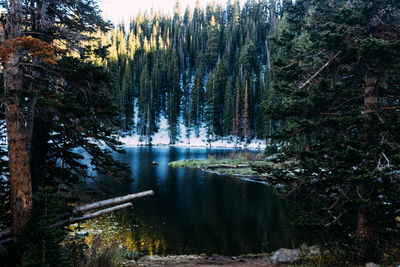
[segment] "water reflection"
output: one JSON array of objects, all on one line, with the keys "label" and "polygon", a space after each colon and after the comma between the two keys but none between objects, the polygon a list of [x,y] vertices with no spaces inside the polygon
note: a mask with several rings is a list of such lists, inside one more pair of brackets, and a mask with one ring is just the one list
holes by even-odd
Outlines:
[{"label": "water reflection", "polygon": [[[99,178],[99,185],[108,192],[106,197],[110,197],[148,190],[155,190],[155,195],[146,199],[134,201],[134,209],[122,212],[113,217],[107,217],[99,219],[87,224],[88,228],[99,229],[106,229],[112,225],[112,230],[107,238],[115,238],[130,248],[139,249],[148,254],[185,254],[200,253],[234,255],[249,253],[269,252],[280,247],[289,247],[296,246],[311,239],[309,233],[295,229],[290,223],[290,205],[281,199],[266,185],[245,181],[235,178],[208,174],[197,170],[185,169],[175,169],[167,167],[170,161],[191,158],[207,158],[207,154],[226,155],[232,152],[231,150],[217,150],[148,147],[128,148],[126,154],[118,157],[132,166],[134,183],[125,183],[104,177]],[[159,165],[155,167],[151,166],[153,161],[157,161]]]}]

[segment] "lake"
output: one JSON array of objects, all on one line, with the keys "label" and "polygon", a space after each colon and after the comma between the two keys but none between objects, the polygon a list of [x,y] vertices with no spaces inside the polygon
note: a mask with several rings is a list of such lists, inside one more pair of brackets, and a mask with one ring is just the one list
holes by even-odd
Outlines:
[{"label": "lake", "polygon": [[[208,155],[227,156],[235,150],[223,149],[204,149],[165,147],[126,147],[126,154],[117,156],[121,160],[130,164],[134,182],[123,182],[108,178],[99,179],[97,186],[106,192],[105,198],[154,189],[155,195],[144,199],[135,200],[133,210],[127,210],[93,221],[90,225],[104,232],[103,236],[123,242],[126,246],[140,250],[144,253],[157,254],[208,254],[237,255],[251,253],[270,252],[281,247],[296,247],[303,243],[313,242],[313,237],[303,229],[297,229],[291,225],[291,204],[282,199],[267,185],[226,176],[215,175],[192,169],[175,169],[167,166],[170,161],[185,159],[206,159]],[[160,164],[153,168],[152,161],[156,161]]]}]

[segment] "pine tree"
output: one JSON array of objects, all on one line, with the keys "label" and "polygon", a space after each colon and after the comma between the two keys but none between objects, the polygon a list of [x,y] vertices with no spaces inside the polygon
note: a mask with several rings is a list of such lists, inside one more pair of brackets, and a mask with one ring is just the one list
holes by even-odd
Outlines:
[{"label": "pine tree", "polygon": [[[331,229],[341,230],[342,238],[356,247],[357,256],[372,258],[381,256],[375,246],[381,241],[398,242],[399,238],[395,218],[400,206],[398,195],[400,191],[397,171],[399,167],[397,139],[398,116],[396,83],[399,79],[398,71],[399,65],[395,59],[400,57],[398,46],[399,31],[396,23],[399,19],[399,4],[395,1],[376,1],[372,3],[364,1],[297,1],[293,3],[284,2],[283,20],[278,26],[275,42],[280,46],[278,56],[275,61],[276,69],[275,101],[265,104],[267,116],[281,125],[273,136],[275,140],[286,142],[285,153],[289,156],[296,156],[300,163],[275,172],[279,181],[288,184],[291,195],[314,200],[315,209],[307,222]],[[339,226],[346,218],[355,217],[356,221],[350,230]]]},{"label": "pine tree", "polygon": [[[113,160],[110,151],[103,150],[92,140],[102,141],[114,150],[118,150],[118,143],[114,138],[119,115],[118,110],[109,94],[110,85],[110,77],[104,69],[82,60],[90,59],[90,55],[101,52],[90,46],[81,46],[77,44],[90,42],[100,27],[103,31],[107,26],[100,17],[94,2],[79,1],[71,2],[49,1],[32,1],[26,2],[15,0],[7,3],[10,8],[5,13],[7,19],[2,22],[3,38],[0,49],[1,60],[4,68],[4,76],[5,94],[2,100],[7,107],[5,113],[8,134],[9,176],[11,196],[12,230],[17,245],[23,243],[23,230],[30,217],[31,211],[32,196],[37,190],[37,185],[50,185],[59,189],[60,194],[81,177],[88,177],[88,168],[79,162],[83,157],[73,151],[78,147],[84,148],[92,158],[92,165],[99,174],[107,173],[122,174],[122,165]],[[64,43],[67,49],[80,55],[80,59],[73,59],[54,45]],[[41,14],[41,20],[34,19],[36,14]],[[21,260],[17,252],[15,261]],[[72,19],[76,16],[81,18],[78,20]]]},{"label": "pine tree", "polygon": [[234,104],[234,99],[233,88],[231,83],[231,79],[228,79],[228,81],[226,85],[224,97],[225,97],[224,102],[224,106],[223,127],[223,136],[227,136],[231,134],[233,129],[232,126],[232,122],[234,118],[234,113],[235,109]]},{"label": "pine tree", "polygon": [[211,18],[207,33],[207,57],[208,61],[207,64],[209,70],[213,68],[217,62],[219,55],[218,50],[218,31],[219,29],[216,21],[214,17],[213,15]]},{"label": "pine tree", "polygon": [[245,140],[246,144],[248,142],[250,134],[249,123],[250,125],[249,118],[249,112],[248,93],[248,87],[247,82],[246,82],[244,94],[244,100],[243,119],[243,133]]},{"label": "pine tree", "polygon": [[179,132],[179,125],[178,125],[180,113],[179,111],[181,99],[181,92],[179,75],[178,56],[174,51],[171,57],[172,57],[172,64],[171,69],[169,73],[169,86],[168,97],[167,116],[169,125],[169,129],[170,143],[175,145]]},{"label": "pine tree", "polygon": [[[137,17],[132,19],[129,30],[123,25],[118,26],[111,36],[109,52],[108,67],[114,74],[116,78],[116,89],[114,94],[119,100],[118,104],[125,109],[125,91],[123,87],[126,80],[126,57],[130,64],[132,75],[134,99],[139,96],[139,88],[143,65],[147,64],[151,82],[154,102],[153,109],[155,120],[158,121],[162,113],[175,117],[167,112],[168,106],[168,98],[171,76],[178,77],[181,102],[176,112],[181,114],[189,135],[193,125],[196,136],[199,132],[199,128],[206,115],[219,114],[212,118],[212,135],[221,136],[230,135],[232,131],[232,120],[234,116],[228,122],[224,121],[224,116],[228,114],[228,103],[224,103],[229,97],[225,95],[227,81],[239,76],[242,81],[245,74],[248,78],[249,131],[262,138],[264,128],[261,114],[259,108],[265,88],[269,86],[272,81],[271,58],[270,49],[265,47],[265,38],[273,31],[267,25],[272,18],[268,17],[267,7],[277,13],[275,4],[269,4],[265,1],[251,1],[241,10],[239,2],[236,1],[225,8],[219,5],[210,4],[203,10],[197,1],[193,11],[186,9],[182,17],[180,7],[177,3],[172,16],[167,15],[140,13]],[[205,88],[208,82],[208,96],[214,92],[214,97],[209,108],[205,102]],[[171,66],[176,58],[178,70],[175,76],[171,74]],[[213,73],[214,83],[214,90],[210,89],[210,85],[208,73]],[[268,64],[268,75],[261,67]],[[243,127],[242,115],[240,115],[239,127]],[[211,112],[203,115],[205,108]],[[230,96],[235,98],[234,89]],[[269,78],[263,79],[266,74]],[[243,107],[243,99],[240,100]]]},{"label": "pine tree", "polygon": [[125,129],[127,130],[131,129],[133,122],[134,111],[133,108],[133,91],[132,76],[132,72],[131,70],[129,61],[127,60],[125,64],[125,71],[123,77],[122,91],[123,99],[123,108],[122,106],[125,122]]},{"label": "pine tree", "polygon": [[191,98],[192,98],[191,118],[192,124],[195,130],[195,136],[199,138],[199,128],[200,128],[203,116],[204,98],[204,85],[202,69],[203,68],[199,67],[196,72],[195,80],[194,84],[194,88],[192,92]]}]

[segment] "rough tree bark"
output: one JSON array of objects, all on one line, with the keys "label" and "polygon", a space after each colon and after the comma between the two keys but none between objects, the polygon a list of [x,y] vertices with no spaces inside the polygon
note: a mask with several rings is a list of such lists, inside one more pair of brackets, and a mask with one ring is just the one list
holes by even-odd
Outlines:
[{"label": "rough tree bark", "polygon": [[[8,141],[9,171],[11,194],[12,230],[15,243],[19,243],[23,230],[29,219],[32,201],[31,174],[29,160],[29,151],[27,142],[30,138],[27,136],[29,127],[28,122],[25,118],[23,107],[20,102],[19,94],[24,88],[22,77],[23,75],[20,63],[22,62],[23,58],[22,48],[18,48],[11,52],[4,64],[4,84],[7,96],[5,109]],[[5,32],[5,41],[12,40],[22,36],[21,32],[22,16],[22,0],[12,0],[9,7]]]},{"label": "rough tree bark", "polygon": [[[375,142],[374,131],[374,124],[371,120],[373,114],[377,112],[378,108],[378,97],[376,89],[376,85],[378,80],[377,76],[369,72],[366,72],[364,80],[364,114],[366,121],[366,132],[367,138],[369,142]],[[370,218],[368,211],[365,207],[361,207],[358,213],[358,217],[356,234],[357,240],[363,248],[371,241],[376,240],[376,228]],[[362,185],[359,190],[364,193],[366,190]]]}]

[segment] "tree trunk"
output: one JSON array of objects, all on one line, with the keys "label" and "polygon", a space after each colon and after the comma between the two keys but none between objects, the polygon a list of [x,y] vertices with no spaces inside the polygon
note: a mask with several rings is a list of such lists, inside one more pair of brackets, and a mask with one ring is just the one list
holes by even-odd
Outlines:
[{"label": "tree trunk", "polygon": [[358,214],[358,220],[356,233],[357,239],[360,244],[366,244],[376,239],[376,229],[373,223],[370,222],[367,210],[365,208],[361,208]]},{"label": "tree trunk", "polygon": [[364,104],[365,116],[368,118],[370,114],[375,113],[377,110],[378,99],[375,87],[377,80],[376,76],[370,75],[372,74],[367,73],[365,76],[364,95]]},{"label": "tree trunk", "polygon": [[[29,151],[27,141],[28,141],[27,130],[29,127],[28,122],[24,117],[24,108],[20,103],[18,93],[23,90],[22,71],[20,65],[23,58],[22,52],[17,48],[15,51],[11,52],[8,59],[4,64],[4,84],[7,95],[6,108],[5,110],[8,140],[9,171],[10,175],[11,201],[12,223],[12,230],[16,243],[20,243],[19,237],[23,234],[23,230],[29,219],[32,201],[31,174],[29,160]],[[11,6],[6,27],[7,39],[12,40],[21,36],[22,7],[21,0],[10,1]]]},{"label": "tree trunk", "polygon": [[[375,142],[374,123],[371,119],[372,119],[371,115],[377,112],[377,108],[378,100],[377,92],[375,87],[378,79],[376,76],[371,74],[372,73],[367,72],[365,76],[364,85],[364,114],[366,121],[366,137],[369,142]],[[375,225],[371,221],[370,217],[366,208],[360,207],[358,218],[356,234],[357,242],[359,243],[360,247],[365,253],[372,241],[376,240],[376,229]],[[359,189],[364,200],[367,198],[367,194],[366,190],[364,186],[360,186]]]}]

